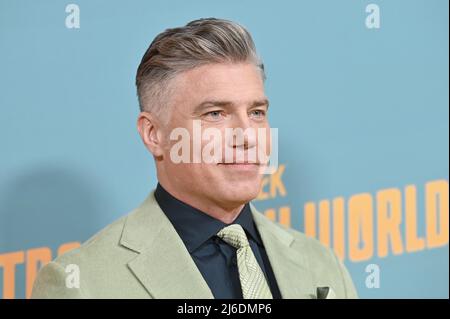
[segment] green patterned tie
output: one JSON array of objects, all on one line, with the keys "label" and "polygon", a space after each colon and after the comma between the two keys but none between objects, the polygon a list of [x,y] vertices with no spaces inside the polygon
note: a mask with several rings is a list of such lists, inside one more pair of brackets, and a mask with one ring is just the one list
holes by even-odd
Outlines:
[{"label": "green patterned tie", "polygon": [[237,259],[239,274],[243,296],[244,299],[271,299],[273,298],[269,287],[263,272],[260,267],[253,253],[244,230],[239,224],[233,224],[224,228],[217,233],[217,235],[224,240],[224,241],[237,249]]}]

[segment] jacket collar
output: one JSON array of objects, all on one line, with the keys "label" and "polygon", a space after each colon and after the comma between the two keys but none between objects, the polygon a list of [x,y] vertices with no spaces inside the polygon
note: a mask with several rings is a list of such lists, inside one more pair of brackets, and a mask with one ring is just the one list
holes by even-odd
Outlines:
[{"label": "jacket collar", "polygon": [[[136,252],[137,256],[128,263],[129,268],[153,298],[202,299],[208,299],[213,298],[213,294],[196,266],[183,242],[170,222],[155,200],[154,192],[151,193],[140,206],[127,216],[123,229],[120,244]],[[295,240],[293,236],[285,229],[277,225],[258,212],[254,206],[250,205],[254,220],[261,237],[283,298],[311,298],[312,285],[306,255],[298,253],[292,246]]]}]

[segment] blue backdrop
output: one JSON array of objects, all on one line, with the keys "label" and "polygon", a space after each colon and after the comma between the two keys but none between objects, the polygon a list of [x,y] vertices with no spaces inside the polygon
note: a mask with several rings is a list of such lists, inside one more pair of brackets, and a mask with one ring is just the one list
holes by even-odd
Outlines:
[{"label": "blue backdrop", "polygon": [[[211,16],[233,20],[246,26],[252,34],[267,71],[266,92],[271,102],[270,125],[279,129],[279,160],[284,170],[272,190],[270,180],[255,207],[301,231],[306,227],[304,217],[308,202],[316,208],[317,225],[326,221],[327,211],[318,215],[320,203],[331,203],[337,196],[344,200],[344,226],[350,225],[349,198],[366,192],[373,200],[373,221],[367,228],[373,231],[373,250],[367,257],[351,258],[348,229],[344,229],[344,259],[362,298],[399,297],[449,297],[448,198],[448,132],[449,128],[448,71],[448,2],[444,0],[426,1],[316,1],[95,1],[0,1],[0,298],[24,298],[33,276],[33,251],[48,246],[54,259],[61,244],[83,241],[108,224],[136,207],[156,184],[153,160],[142,144],[136,129],[138,110],[134,81],[136,69],[144,52],[155,36],[166,28],[183,25],[194,19]],[[380,191],[393,188],[401,194],[401,205],[389,212],[402,218],[398,227],[401,242],[389,244],[387,256],[380,256],[377,199]],[[426,187],[436,180],[440,190],[436,212],[427,209]],[[440,240],[429,239],[427,216],[435,213]],[[417,204],[417,225],[405,224],[407,205],[410,201]],[[408,226],[424,244],[414,251],[406,248],[411,241],[407,231]],[[417,196],[408,202],[405,188],[415,186]],[[79,14],[79,28],[75,27],[77,10]],[[379,12],[371,10],[369,4],[375,4]],[[377,272],[368,271],[371,263]],[[379,26],[373,27],[378,14]]]}]

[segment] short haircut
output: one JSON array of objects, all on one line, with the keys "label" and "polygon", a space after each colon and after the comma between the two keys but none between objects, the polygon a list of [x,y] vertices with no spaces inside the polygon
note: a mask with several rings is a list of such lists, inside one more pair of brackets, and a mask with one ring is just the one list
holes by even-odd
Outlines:
[{"label": "short haircut", "polygon": [[254,43],[250,34],[243,26],[231,21],[214,18],[205,18],[189,22],[186,26],[168,29],[156,36],[145,53],[138,68],[136,76],[136,84],[140,110],[149,112],[159,116],[164,112],[164,106],[168,103],[170,96],[170,81],[178,74],[202,65],[213,63],[252,63],[260,69],[263,82],[265,78],[264,66],[256,51]]}]

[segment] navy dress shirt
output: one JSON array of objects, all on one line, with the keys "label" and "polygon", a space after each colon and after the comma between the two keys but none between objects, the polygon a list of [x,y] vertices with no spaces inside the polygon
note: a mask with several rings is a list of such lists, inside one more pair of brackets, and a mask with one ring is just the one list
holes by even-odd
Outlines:
[{"label": "navy dress shirt", "polygon": [[[155,193],[155,197],[159,205],[170,221],[184,243],[192,258],[216,299],[243,299],[237,264],[236,249],[224,241],[216,235],[220,230],[228,225],[177,199],[170,194],[158,183]],[[247,203],[233,223],[241,225],[246,233],[252,250],[261,268],[265,275],[274,299],[280,299],[281,295],[264,246],[254,223],[249,204]]]}]

